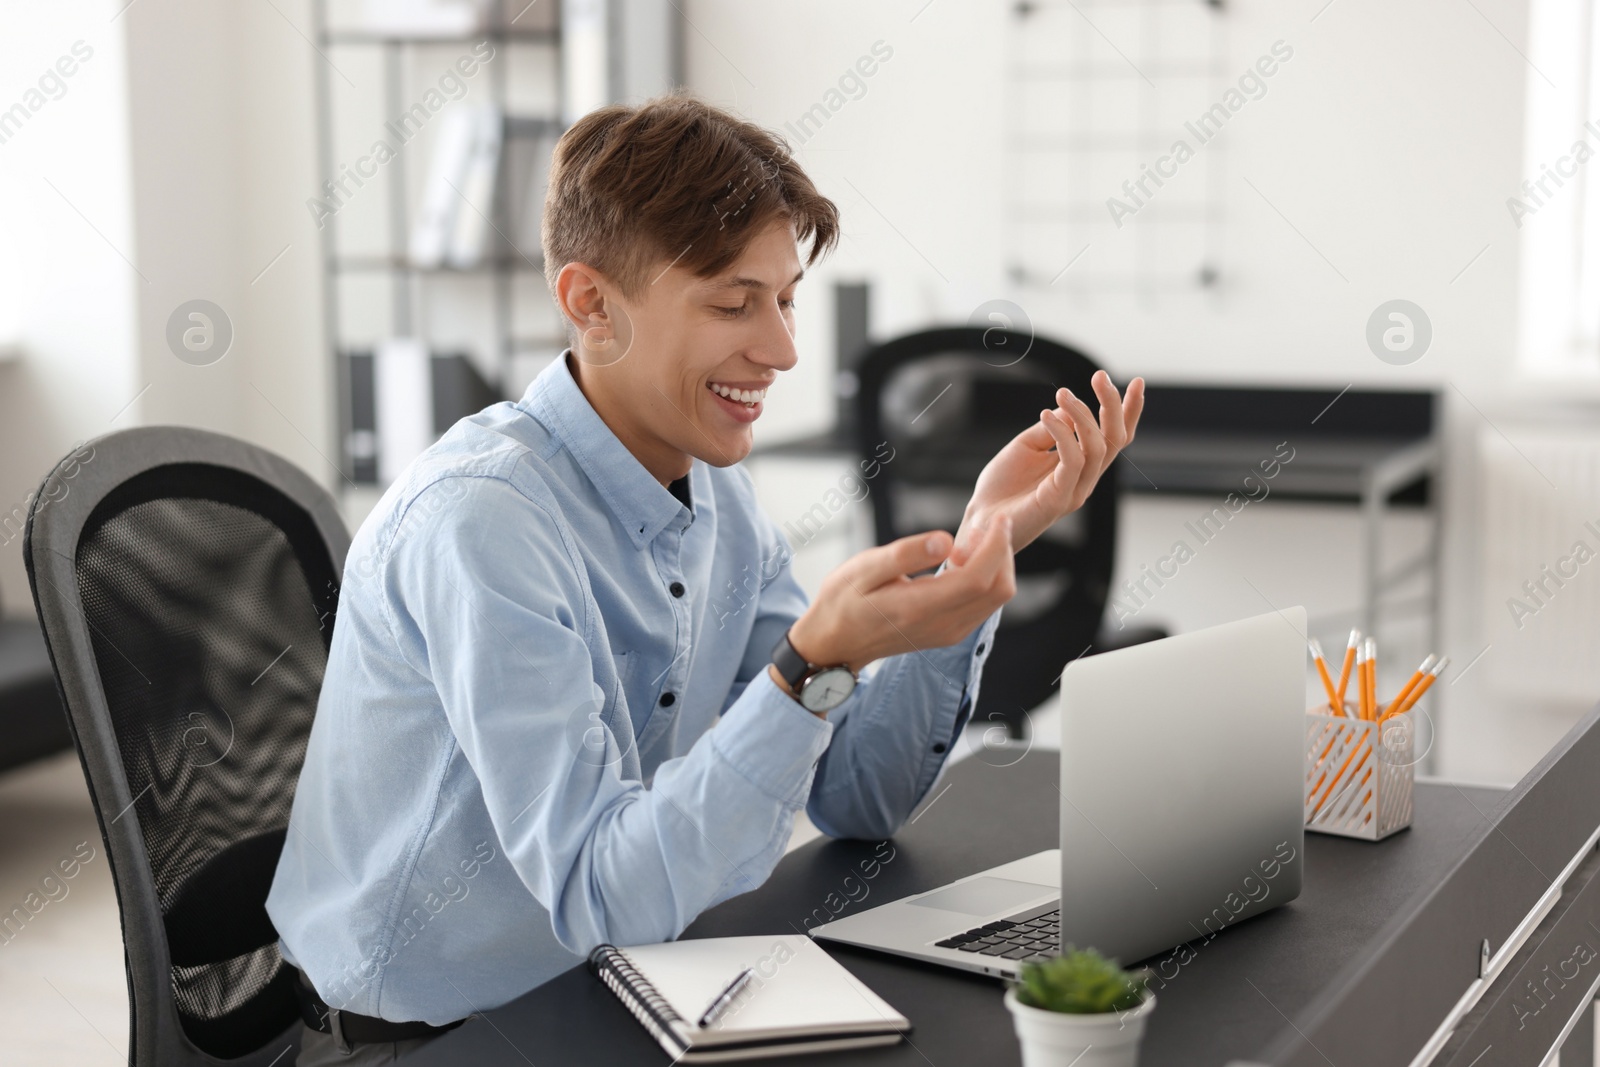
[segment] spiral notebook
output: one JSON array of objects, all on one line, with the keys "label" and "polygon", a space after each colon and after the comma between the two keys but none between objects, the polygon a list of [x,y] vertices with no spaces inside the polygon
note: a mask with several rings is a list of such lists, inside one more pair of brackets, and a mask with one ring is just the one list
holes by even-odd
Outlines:
[{"label": "spiral notebook", "polygon": [[[911,1028],[910,1023],[807,937],[773,935],[691,940],[624,948],[602,944],[589,955],[589,966],[678,1063],[713,1063],[892,1044]],[[696,1024],[707,1008],[746,967],[755,972],[750,982],[723,1014],[706,1028]]]}]

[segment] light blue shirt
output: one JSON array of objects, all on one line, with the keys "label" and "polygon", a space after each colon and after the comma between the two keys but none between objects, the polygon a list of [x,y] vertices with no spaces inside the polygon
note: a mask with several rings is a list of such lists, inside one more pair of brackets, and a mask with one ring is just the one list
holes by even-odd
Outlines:
[{"label": "light blue shirt", "polygon": [[267,904],[286,958],[300,966],[330,1006],[386,1019],[441,1024],[506,1003],[581,961],[595,945],[670,941],[706,908],[762,884],[783,854],[800,807],[830,836],[880,838],[893,834],[935,781],[968,716],[998,612],[959,645],[889,658],[826,721],[806,712],[766,674],[772,646],[807,606],[783,535],[759,508],[746,471],[693,463],[687,508],[625,449],[585,399],[562,358],[537,378],[520,402],[495,405],[453,427],[397,479],[355,537],[345,570],[331,652],[281,860]]}]

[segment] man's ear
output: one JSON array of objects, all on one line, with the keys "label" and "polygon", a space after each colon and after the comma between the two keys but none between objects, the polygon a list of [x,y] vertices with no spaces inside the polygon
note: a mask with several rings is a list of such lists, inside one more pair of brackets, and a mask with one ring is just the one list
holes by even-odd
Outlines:
[{"label": "man's ear", "polygon": [[602,367],[617,364],[628,355],[634,340],[633,325],[619,289],[612,280],[599,270],[579,262],[565,264],[558,274],[556,288],[559,308],[575,330],[574,353],[580,361],[591,366]]},{"label": "man's ear", "polygon": [[600,271],[580,262],[570,262],[561,268],[556,281],[557,300],[560,311],[573,326],[578,337],[604,342],[613,324],[609,314],[610,294],[614,291],[609,279]]}]

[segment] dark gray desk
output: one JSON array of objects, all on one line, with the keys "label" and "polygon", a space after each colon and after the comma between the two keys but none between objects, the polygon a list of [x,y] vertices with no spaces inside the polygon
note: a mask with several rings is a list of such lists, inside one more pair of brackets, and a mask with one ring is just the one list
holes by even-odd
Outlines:
[{"label": "dark gray desk", "polygon": [[[1162,991],[1143,1046],[1142,1067],[1210,1067],[1253,1056],[1282,1035],[1405,902],[1437,884],[1481,832],[1504,794],[1496,790],[1420,784],[1413,828],[1377,845],[1308,834],[1305,890],[1297,902],[1237,926],[1195,949],[1195,956]],[[839,908],[839,915],[891,900],[1056,845],[1058,757],[1041,751],[1008,768],[970,760],[950,769],[947,789],[892,841],[893,855],[873,880],[862,880],[859,861],[873,855],[877,843],[818,841],[788,855],[763,888],[714,908],[691,927],[685,937],[796,932],[817,909]],[[520,1065],[668,1064],[668,1058],[607,990],[579,967],[483,1018],[475,1018],[404,1062],[417,1065],[497,1064]],[[1019,1051],[997,980],[829,945],[829,952],[914,1022],[909,1041],[893,1048],[794,1059],[784,1062],[934,1067],[1019,1064]]]}]

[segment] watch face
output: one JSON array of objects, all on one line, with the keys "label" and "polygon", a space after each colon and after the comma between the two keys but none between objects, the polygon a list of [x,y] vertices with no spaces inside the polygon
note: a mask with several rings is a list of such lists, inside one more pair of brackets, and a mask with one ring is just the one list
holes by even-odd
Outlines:
[{"label": "watch face", "polygon": [[800,695],[802,705],[813,712],[827,711],[838,706],[850,695],[856,684],[855,676],[846,667],[831,667],[814,674],[804,682]]}]

